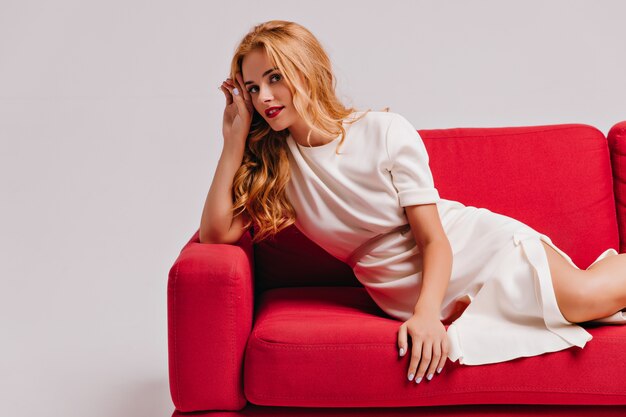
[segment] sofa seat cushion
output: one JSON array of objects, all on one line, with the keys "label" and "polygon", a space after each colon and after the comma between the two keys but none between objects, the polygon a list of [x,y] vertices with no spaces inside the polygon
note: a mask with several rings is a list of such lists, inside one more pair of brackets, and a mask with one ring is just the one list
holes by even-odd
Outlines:
[{"label": "sofa seat cushion", "polygon": [[271,289],[260,294],[256,307],[254,327],[247,343],[244,367],[244,393],[252,404],[271,406],[320,407],[397,407],[468,404],[576,404],[581,405],[626,404],[626,326],[606,325],[600,326],[584,325],[594,338],[582,349],[574,347],[560,351],[488,365],[470,366],[447,362],[442,372],[429,381],[425,379],[419,384],[407,380],[410,354],[399,357],[397,345],[397,333],[401,322],[386,315],[372,300],[363,287],[297,287]]}]

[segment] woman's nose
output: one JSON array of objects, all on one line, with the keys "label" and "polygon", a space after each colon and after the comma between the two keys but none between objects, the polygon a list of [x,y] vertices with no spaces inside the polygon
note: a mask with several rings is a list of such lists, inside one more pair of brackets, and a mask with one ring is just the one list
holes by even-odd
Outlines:
[{"label": "woman's nose", "polygon": [[270,88],[268,87],[260,87],[260,96],[263,102],[264,101],[271,101],[273,98],[273,96]]}]

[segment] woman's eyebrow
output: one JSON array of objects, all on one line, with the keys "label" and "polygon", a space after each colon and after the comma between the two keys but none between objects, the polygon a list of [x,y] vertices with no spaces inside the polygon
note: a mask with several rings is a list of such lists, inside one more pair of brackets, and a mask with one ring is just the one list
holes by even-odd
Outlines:
[{"label": "woman's eyebrow", "polygon": [[[266,75],[270,73],[274,70],[276,70],[279,68],[275,67],[267,70],[263,73],[262,78],[266,76]],[[253,83],[253,81],[245,81],[244,84],[245,85]]]}]

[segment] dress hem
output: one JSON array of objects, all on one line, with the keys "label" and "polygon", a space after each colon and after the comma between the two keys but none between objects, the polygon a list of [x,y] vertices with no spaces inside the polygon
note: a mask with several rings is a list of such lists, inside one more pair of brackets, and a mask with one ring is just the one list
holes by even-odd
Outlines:
[{"label": "dress hem", "polygon": [[[541,241],[545,242],[551,246],[571,264],[578,269],[569,256],[553,244],[549,237],[538,232],[521,230],[513,233],[513,239],[516,246],[521,246],[525,257],[534,270],[533,277],[536,300],[541,311],[541,317],[532,317],[530,324],[524,321],[530,318],[520,315],[520,322],[511,322],[511,316],[517,318],[516,313],[504,312],[507,317],[494,317],[492,307],[468,309],[449,325],[447,332],[449,345],[448,358],[453,362],[457,360],[464,365],[476,365],[502,362],[521,357],[535,356],[544,353],[553,352],[576,346],[582,348],[594,337],[576,323],[566,320],[558,308],[547,257]],[[592,322],[626,324],[626,319],[622,311]],[[505,336],[499,330],[506,331],[508,324],[527,330],[532,337],[517,336],[514,329]],[[590,266],[608,256],[619,254],[612,248],[608,248]]]}]

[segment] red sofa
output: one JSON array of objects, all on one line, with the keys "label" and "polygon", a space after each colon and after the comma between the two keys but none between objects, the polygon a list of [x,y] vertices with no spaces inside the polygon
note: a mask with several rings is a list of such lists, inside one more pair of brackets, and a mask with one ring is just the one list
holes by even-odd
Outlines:
[{"label": "red sofa", "polygon": [[[417,384],[406,379],[410,356],[398,357],[397,332],[401,323],[377,308],[348,266],[307,239],[294,225],[278,234],[275,240],[252,245],[248,232],[235,244],[200,244],[197,231],[183,248],[169,272],[167,293],[168,317],[169,378],[175,416],[192,415],[229,416],[370,416],[587,415],[626,415],[626,326],[583,324],[594,337],[583,349],[576,348],[489,365],[468,366],[447,362],[441,374]],[[496,128],[466,128],[419,130],[430,156],[430,166],[441,197],[513,217],[548,235],[583,270],[604,250],[610,247],[626,252],[626,121],[616,124],[607,135],[587,124],[573,124]]]}]

